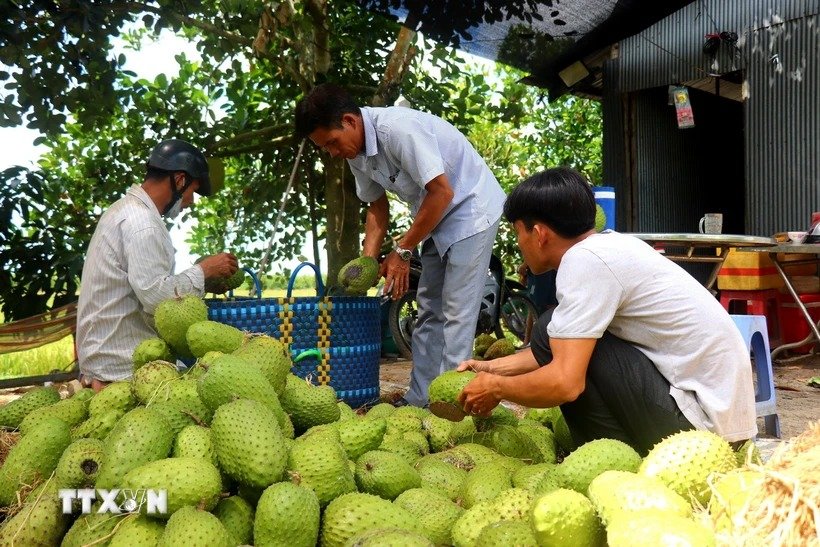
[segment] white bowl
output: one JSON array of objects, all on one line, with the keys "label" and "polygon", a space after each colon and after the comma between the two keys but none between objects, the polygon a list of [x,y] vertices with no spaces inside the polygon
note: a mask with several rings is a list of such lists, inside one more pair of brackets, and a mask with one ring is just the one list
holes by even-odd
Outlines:
[{"label": "white bowl", "polygon": [[802,243],[808,233],[804,231],[788,231],[787,234],[790,240],[794,243]]}]

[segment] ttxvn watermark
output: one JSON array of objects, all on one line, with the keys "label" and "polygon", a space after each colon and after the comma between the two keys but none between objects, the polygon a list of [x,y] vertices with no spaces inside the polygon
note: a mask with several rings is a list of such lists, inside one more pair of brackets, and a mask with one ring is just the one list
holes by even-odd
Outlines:
[{"label": "ttxvn watermark", "polygon": [[100,504],[95,512],[99,513],[122,514],[140,512],[144,506],[146,514],[167,514],[167,494],[166,490],[141,489],[58,489],[58,495],[62,501],[62,514],[73,514],[78,501],[79,502],[81,514],[91,514],[94,501],[100,500]]}]

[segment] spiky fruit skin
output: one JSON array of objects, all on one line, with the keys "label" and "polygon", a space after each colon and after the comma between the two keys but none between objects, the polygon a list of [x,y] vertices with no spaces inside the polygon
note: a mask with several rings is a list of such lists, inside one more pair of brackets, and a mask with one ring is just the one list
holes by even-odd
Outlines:
[{"label": "spiky fruit skin", "polygon": [[89,438],[102,440],[106,437],[125,413],[126,412],[119,409],[113,409],[108,412],[92,416],[71,430],[72,441],[84,438]]},{"label": "spiky fruit skin", "polygon": [[535,446],[538,453],[538,458],[540,462],[555,463],[557,460],[557,448],[554,433],[548,428],[539,424],[532,425],[519,423],[518,430],[530,439]]},{"label": "spiky fruit skin", "polygon": [[57,418],[66,423],[69,427],[73,427],[84,421],[88,415],[86,402],[80,399],[75,399],[71,398],[62,400],[54,404],[38,408],[29,413],[20,423],[19,430],[22,435],[26,435],[31,429],[44,420],[52,418]]},{"label": "spiky fruit skin", "polygon": [[[230,496],[219,501],[213,512],[222,523],[231,539],[235,545],[244,545],[253,543],[254,525],[255,514],[254,507],[247,501],[239,496]],[[262,544],[258,540],[257,543]]]},{"label": "spiky fruit skin", "polygon": [[512,477],[512,482],[515,488],[522,488],[533,491],[540,481],[547,475],[554,473],[556,466],[554,463],[538,463],[540,464],[527,465],[520,468],[513,472]]},{"label": "spiky fruit skin", "polygon": [[240,347],[244,339],[244,333],[235,327],[214,321],[207,320],[194,323],[188,328],[186,335],[186,341],[191,352],[195,357],[200,358],[210,351],[219,351],[225,353],[231,353]]},{"label": "spiky fruit skin", "polygon": [[253,536],[257,545],[289,545],[295,547],[313,547],[317,543],[320,521],[320,508],[318,498],[312,490],[292,483],[282,482],[270,486],[263,493],[258,502],[254,521]]},{"label": "spiky fruit skin", "polygon": [[386,428],[386,423],[384,419],[374,419],[370,420],[360,419],[352,419],[339,422],[338,429],[340,436],[340,440],[346,452],[348,458],[354,461],[360,456],[366,452],[377,449],[382,442]]},{"label": "spiky fruit skin", "polygon": [[269,336],[256,336],[246,341],[232,354],[246,360],[261,369],[265,376],[274,388],[278,396],[281,396],[285,389],[286,379],[292,368],[292,361],[288,346],[279,340]]},{"label": "spiky fruit skin", "polygon": [[167,457],[172,445],[174,434],[166,420],[158,413],[148,408],[139,407],[125,414],[105,439],[105,447],[102,464],[97,479],[96,488],[109,489],[116,487],[128,472],[144,464]]},{"label": "spiky fruit skin", "polygon": [[607,219],[606,214],[602,206],[596,203],[595,222],[595,231],[599,232],[603,231],[606,226]]},{"label": "spiky fruit skin", "polygon": [[620,441],[612,439],[597,439],[583,445],[566,457],[556,470],[556,476],[560,485],[565,488],[569,488],[581,493],[586,494],[589,485],[595,477],[608,470],[614,470],[636,472],[641,464],[641,457],[632,447]]},{"label": "spiky fruit skin", "polygon": [[417,471],[399,455],[376,450],[363,454],[357,461],[355,479],[360,491],[376,495],[386,499],[392,500],[406,490],[420,487],[422,481]]},{"label": "spiky fruit skin", "polygon": [[137,403],[132,391],[130,381],[120,381],[111,383],[92,397],[88,403],[88,410],[91,417],[98,416],[116,409],[121,411],[124,414],[133,408]]},{"label": "spiky fruit skin", "polygon": [[71,443],[64,451],[61,456],[55,471],[55,480],[58,488],[90,488],[95,484],[103,456],[104,444],[100,439],[80,439]]},{"label": "spiky fruit skin", "polygon": [[220,406],[215,413],[211,426],[212,437],[220,468],[233,479],[241,484],[256,488],[264,488],[281,479],[287,463],[287,453],[282,434],[275,416],[267,406],[257,401],[246,399],[239,399]]},{"label": "spiky fruit skin", "polygon": [[197,425],[189,425],[178,432],[175,438],[172,453],[172,457],[195,457],[204,459],[218,466],[218,462],[212,439],[211,430],[205,427]]},{"label": "spiky fruit skin", "polygon": [[428,538],[436,545],[448,545],[452,544],[451,530],[454,523],[465,510],[444,495],[435,491],[419,488],[413,488],[403,492],[394,500],[394,504],[405,509],[417,519]]},{"label": "spiky fruit skin", "polygon": [[50,387],[42,387],[30,391],[18,398],[0,407],[0,427],[12,429],[17,428],[25,417],[33,411],[39,408],[55,404],[60,401],[60,395],[56,390]]},{"label": "spiky fruit skin", "polygon": [[462,484],[460,492],[463,507],[469,508],[481,502],[494,500],[502,491],[512,488],[511,472],[499,463],[486,463],[477,466],[469,472],[466,479]]},{"label": "spiky fruit skin", "polygon": [[107,547],[155,547],[161,539],[165,529],[164,523],[143,515],[129,515],[119,524]]},{"label": "spiky fruit skin", "polygon": [[697,523],[694,520],[663,512],[646,511],[638,513],[617,513],[607,527],[607,544],[611,547],[634,547],[638,545],[672,545],[684,547],[714,547],[716,543],[714,532],[710,529]]},{"label": "spiky fruit skin", "polygon": [[475,377],[475,373],[468,371],[463,372],[447,371],[436,377],[430,384],[428,392],[430,403],[440,401],[454,404],[458,404],[458,397],[464,387]]},{"label": "spiky fruit skin", "polygon": [[368,256],[362,256],[352,260],[343,266],[339,272],[337,280],[339,285],[344,288],[347,295],[365,295],[370,287],[374,286],[379,277],[379,265],[375,258]]},{"label": "spiky fruit skin", "polygon": [[725,473],[737,467],[736,458],[730,444],[717,435],[708,431],[691,430],[677,433],[664,439],[652,448],[641,464],[638,472],[643,475],[657,478],[686,499],[695,500],[702,505],[707,505],[712,494],[708,484],[708,477],[714,473]]},{"label": "spiky fruit skin", "polygon": [[291,448],[288,460],[288,469],[294,481],[305,487],[312,489],[316,494],[322,508],[337,497],[343,494],[356,491],[356,486],[354,474],[348,464],[347,456],[341,444],[338,431],[330,426],[322,429],[314,429],[295,440]]},{"label": "spiky fruit skin", "polygon": [[495,547],[505,545],[514,545],[517,547],[539,547],[534,534],[528,522],[516,521],[500,521],[488,525],[483,528],[476,541],[476,547]]},{"label": "spiky fruit skin", "polygon": [[186,335],[188,328],[194,323],[207,320],[207,307],[201,299],[191,294],[183,297],[167,299],[159,304],[155,311],[154,320],[157,331],[161,338],[167,342],[175,354],[184,359],[190,359],[194,357],[188,346]]},{"label": "spiky fruit skin", "polygon": [[369,419],[386,418],[394,412],[397,408],[392,405],[388,403],[378,403],[368,410],[365,417]]},{"label": "spiky fruit skin", "polygon": [[133,352],[132,357],[134,370],[138,369],[147,363],[153,361],[175,361],[174,357],[170,347],[165,341],[158,337],[146,339],[139,343]]},{"label": "spiky fruit skin", "polygon": [[477,336],[474,343],[473,353],[474,357],[478,357],[482,358],[490,346],[498,340],[494,336],[490,334],[482,333]]},{"label": "spiky fruit skin", "polygon": [[154,515],[160,518],[168,518],[177,510],[187,505],[199,507],[209,511],[216,506],[222,487],[219,471],[212,463],[201,458],[168,458],[144,464],[128,472],[120,483],[122,488],[134,490],[164,488],[167,493],[167,513]]},{"label": "spiky fruit skin", "polygon": [[430,490],[440,494],[453,501],[459,498],[461,486],[467,477],[467,471],[454,466],[438,459],[426,457],[418,461],[415,466],[421,480],[421,488]]},{"label": "spiky fruit skin", "polygon": [[31,485],[38,481],[47,479],[55,469],[63,452],[71,444],[70,430],[66,423],[56,418],[49,417],[39,423],[26,435],[21,437],[19,441],[11,448],[3,465],[0,469],[0,506],[4,507],[16,502],[16,491],[26,485]]},{"label": "spiky fruit skin", "polygon": [[614,470],[610,470],[599,475],[589,484],[588,495],[602,521],[606,525],[613,519],[614,515],[625,512],[655,511],[668,513],[690,519],[692,515],[692,508],[689,502],[681,496],[673,491],[657,479],[629,472]]},{"label": "spiky fruit skin", "polygon": [[571,546],[580,545],[597,545],[601,543],[603,531],[592,504],[584,495],[572,490],[562,488],[549,493],[536,500],[532,508],[531,523],[539,545]]},{"label": "spiky fruit skin", "polygon": [[26,502],[20,511],[5,521],[0,528],[0,546],[6,547],[19,546],[43,547],[59,545],[68,525],[68,519],[62,512],[62,505],[55,491],[44,492],[37,498]]},{"label": "spiky fruit skin", "polygon": [[290,416],[294,427],[297,433],[305,432],[312,427],[337,421],[340,416],[335,390],[330,385],[314,386],[303,381],[299,381],[287,386],[281,398],[282,407]]},{"label": "spiky fruit skin", "polygon": [[210,513],[193,507],[187,506],[176,511],[169,519],[162,537],[159,543],[159,547],[189,547],[195,545],[206,545],[210,547],[232,547],[231,539],[224,527],[217,517]]},{"label": "spiky fruit skin", "polygon": [[346,547],[381,547],[385,546],[408,547],[434,547],[434,543],[419,533],[412,532],[396,528],[380,528],[382,527],[366,531],[352,538],[346,543]]},{"label": "spiky fruit skin", "polygon": [[105,545],[106,538],[111,536],[120,519],[112,516],[111,514],[97,512],[100,506],[99,501],[92,506],[92,512],[89,514],[81,514],[70,527],[59,545],[62,547],[82,547],[92,545]]},{"label": "spiky fruit skin", "polygon": [[321,527],[321,544],[325,547],[342,547],[351,539],[372,528],[374,522],[379,522],[379,527],[390,528],[397,528],[423,534],[420,524],[409,512],[380,497],[362,493],[352,492],[338,497],[331,502],[324,511]]},{"label": "spiky fruit skin", "polygon": [[151,361],[135,371],[132,377],[131,382],[132,393],[137,401],[142,404],[146,405],[150,402],[163,400],[167,399],[168,387],[170,382],[179,378],[179,373],[174,364],[164,361]]},{"label": "spiky fruit skin", "polygon": [[496,359],[514,354],[515,353],[515,349],[512,343],[508,340],[504,339],[500,339],[490,345],[485,352],[483,356],[485,360],[489,360]]}]

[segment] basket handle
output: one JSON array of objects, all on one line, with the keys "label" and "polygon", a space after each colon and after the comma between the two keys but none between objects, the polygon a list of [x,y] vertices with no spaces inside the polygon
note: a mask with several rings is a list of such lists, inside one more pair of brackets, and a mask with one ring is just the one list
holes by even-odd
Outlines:
[{"label": "basket handle", "polygon": [[302,268],[307,266],[311,267],[314,271],[316,283],[317,295],[319,296],[323,296],[325,292],[324,285],[318,268],[315,264],[308,262],[303,262],[297,266],[291,274],[287,288],[287,298],[291,297],[293,287],[298,273]]},{"label": "basket handle", "polygon": [[[258,278],[254,271],[247,267],[240,268],[250,275],[253,281],[256,294],[256,297],[261,299],[262,295],[262,288],[261,283]],[[228,292],[228,296],[232,298],[233,296],[233,288]]]}]

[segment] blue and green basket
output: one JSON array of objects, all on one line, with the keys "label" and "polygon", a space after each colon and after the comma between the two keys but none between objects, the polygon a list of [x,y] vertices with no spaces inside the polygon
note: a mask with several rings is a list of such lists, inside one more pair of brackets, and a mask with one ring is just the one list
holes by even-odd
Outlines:
[{"label": "blue and green basket", "polygon": [[[268,334],[288,344],[294,361],[293,374],[304,378],[310,376],[315,383],[332,386],[340,399],[355,407],[377,402],[379,398],[379,361],[381,349],[380,299],[376,297],[326,296],[319,269],[313,264],[305,262],[296,267],[289,280],[286,297],[262,298],[261,284],[253,272],[247,269],[255,284],[256,297],[235,297],[227,299],[206,299],[209,319],[234,326],[244,331]],[[315,297],[291,297],[297,273],[304,267],[311,267],[315,273],[317,293]]]}]

